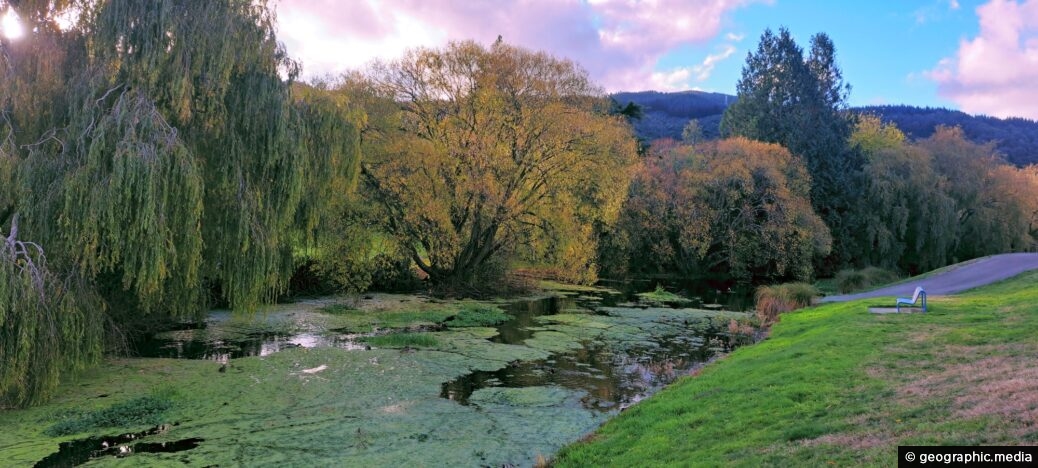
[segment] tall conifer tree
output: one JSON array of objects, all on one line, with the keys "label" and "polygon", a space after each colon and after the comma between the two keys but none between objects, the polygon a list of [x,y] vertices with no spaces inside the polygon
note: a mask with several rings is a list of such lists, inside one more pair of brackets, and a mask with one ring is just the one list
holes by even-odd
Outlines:
[{"label": "tall conifer tree", "polygon": [[787,29],[782,28],[776,36],[770,29],[763,33],[757,51],[749,54],[737,87],[739,99],[724,114],[721,125],[723,134],[743,136],[751,139],[780,144],[804,159],[812,178],[811,197],[812,205],[832,231],[834,242],[833,253],[822,266],[834,267],[853,261],[859,251],[854,240],[858,217],[854,212],[855,203],[860,197],[863,185],[862,172],[864,158],[848,144],[854,121],[847,109],[847,98],[850,88],[844,81],[836,60],[835,47],[826,34],[820,32],[811,38],[811,48],[807,58]]}]

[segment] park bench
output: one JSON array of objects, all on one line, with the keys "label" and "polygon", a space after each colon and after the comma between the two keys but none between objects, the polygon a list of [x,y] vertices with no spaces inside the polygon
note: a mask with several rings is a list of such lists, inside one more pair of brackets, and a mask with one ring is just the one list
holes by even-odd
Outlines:
[{"label": "park bench", "polygon": [[921,297],[921,304],[923,312],[927,312],[927,299],[925,290],[921,286],[916,288],[912,297],[913,298],[896,298],[896,304],[897,312],[900,313],[900,310],[903,304],[909,307],[914,306]]}]

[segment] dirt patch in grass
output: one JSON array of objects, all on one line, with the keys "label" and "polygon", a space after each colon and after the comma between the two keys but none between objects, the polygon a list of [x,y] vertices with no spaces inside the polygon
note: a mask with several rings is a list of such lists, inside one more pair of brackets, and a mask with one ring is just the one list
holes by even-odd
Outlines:
[{"label": "dirt patch in grass", "polygon": [[1015,355],[1028,352],[1026,347],[1004,344],[1000,345],[988,345],[976,346],[950,345],[944,346],[942,350],[936,354],[939,358],[953,362],[974,362],[988,357],[997,356],[1003,357]]},{"label": "dirt patch in grass", "polygon": [[994,417],[1006,433],[1016,437],[1022,437],[1033,432],[1035,423],[1038,419],[1038,366],[1034,365],[1033,357],[1038,350],[1035,346],[998,347],[984,346],[973,347],[957,346],[945,350],[942,354],[951,359],[965,359],[966,362],[955,364],[908,382],[898,389],[898,395],[910,402],[920,402],[937,398],[948,398],[952,403],[951,410],[956,417],[968,419]]},{"label": "dirt patch in grass", "polygon": [[803,445],[809,447],[820,445],[829,445],[845,447],[855,450],[862,450],[880,447],[895,445],[898,437],[890,433],[869,432],[867,433],[843,433],[827,434],[820,437],[802,441]]},{"label": "dirt patch in grass", "polygon": [[972,391],[955,399],[958,406],[956,413],[966,417],[974,417],[986,415],[994,415],[1030,425],[1038,420],[1038,367],[1033,366],[1033,360],[1026,359],[1021,356],[1010,358],[992,358],[986,359],[972,366],[963,366],[966,380]]}]

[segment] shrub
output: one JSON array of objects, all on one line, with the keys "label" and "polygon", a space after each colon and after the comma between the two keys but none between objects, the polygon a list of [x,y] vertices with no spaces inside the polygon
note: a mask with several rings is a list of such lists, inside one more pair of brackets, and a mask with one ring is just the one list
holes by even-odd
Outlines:
[{"label": "shrub", "polygon": [[862,270],[869,283],[869,287],[877,286],[891,283],[899,279],[898,275],[895,272],[876,267],[868,267]]},{"label": "shrub", "polygon": [[742,320],[730,319],[728,326],[728,331],[732,346],[733,345],[743,345],[752,343],[757,330],[750,322],[749,320],[743,319]]},{"label": "shrub", "polygon": [[875,286],[890,283],[897,279],[897,275],[893,272],[875,267],[868,267],[861,270],[843,270],[837,273],[835,280],[839,293],[849,293],[872,288]]},{"label": "shrub", "polygon": [[380,252],[370,259],[371,272],[369,289],[387,292],[410,292],[422,288],[422,281],[410,258],[399,255]]},{"label": "shrub", "polygon": [[840,293],[847,293],[864,288],[867,280],[863,272],[859,270],[843,270],[838,272],[835,278],[837,289]]},{"label": "shrub", "polygon": [[288,297],[329,295],[337,292],[338,288],[328,275],[322,273],[321,266],[318,260],[312,257],[303,257],[297,261],[297,265],[289,281],[288,289],[284,295]]},{"label": "shrub", "polygon": [[820,293],[813,285],[803,283],[788,283],[779,285],[763,286],[757,289],[756,296],[756,313],[763,327],[777,322],[780,314],[805,307],[810,306],[813,298]]}]

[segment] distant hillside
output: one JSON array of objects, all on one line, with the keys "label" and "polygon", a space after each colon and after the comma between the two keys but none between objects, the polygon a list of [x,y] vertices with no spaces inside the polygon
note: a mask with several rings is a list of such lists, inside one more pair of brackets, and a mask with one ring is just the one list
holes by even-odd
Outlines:
[{"label": "distant hillside", "polygon": [[968,138],[976,142],[995,142],[997,149],[1005,155],[1008,161],[1019,166],[1038,163],[1038,122],[1020,118],[1001,119],[987,116],[974,116],[958,111],[940,108],[926,108],[899,105],[895,106],[871,106],[854,109],[861,112],[874,114],[886,121],[894,123],[911,138],[926,138],[932,135],[937,125],[960,126]]},{"label": "distant hillside", "polygon": [[[1019,166],[1038,163],[1038,122],[1020,118],[1002,119],[984,116],[972,116],[963,112],[939,108],[927,108],[900,105],[896,106],[873,106],[854,108],[855,111],[878,115],[885,121],[894,123],[911,138],[926,138],[933,134],[936,125],[961,126],[967,137],[976,142],[996,142],[997,148],[1011,162]],[[735,96],[697,91],[689,91],[670,93],[648,91],[644,92],[622,92],[614,94],[613,98],[622,105],[633,102],[643,108],[644,118],[634,121],[634,127],[638,136],[648,141],[664,138],[680,139],[683,128],[693,117],[699,120],[704,136],[709,139],[718,137],[720,119],[726,106],[736,101]]]},{"label": "distant hillside", "polygon": [[644,92],[620,92],[611,96],[622,105],[633,102],[643,108],[644,115],[642,119],[634,121],[635,130],[638,136],[648,141],[664,138],[680,139],[682,131],[689,120],[695,118],[699,120],[705,138],[717,138],[720,119],[727,105],[735,101],[735,97],[719,93],[712,93],[697,91],[690,91],[667,93],[652,91]]}]

